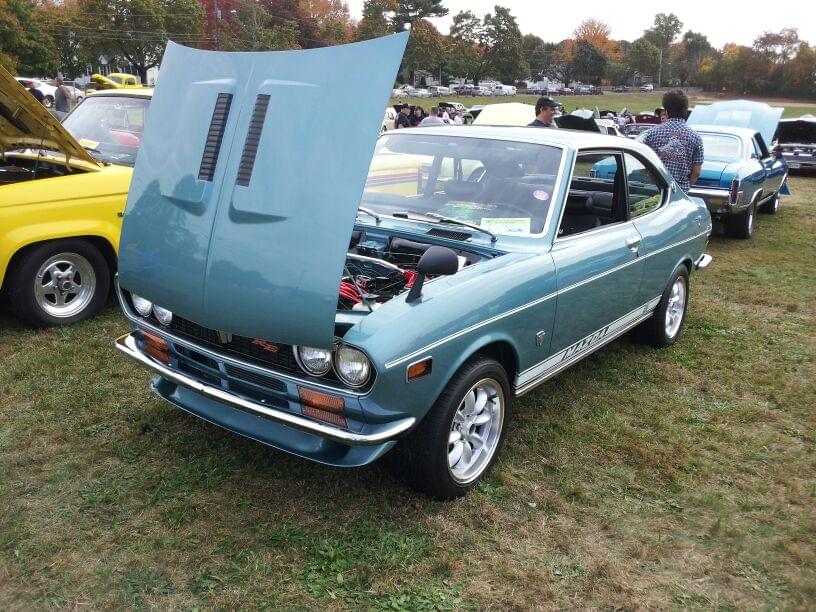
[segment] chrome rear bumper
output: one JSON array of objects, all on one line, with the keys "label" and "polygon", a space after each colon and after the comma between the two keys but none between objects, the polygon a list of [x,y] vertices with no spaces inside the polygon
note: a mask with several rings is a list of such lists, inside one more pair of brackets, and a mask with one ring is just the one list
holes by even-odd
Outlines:
[{"label": "chrome rear bumper", "polygon": [[263,417],[284,425],[298,429],[321,437],[352,446],[365,446],[382,444],[394,439],[414,426],[416,419],[412,417],[399,420],[383,426],[371,434],[362,434],[319,423],[298,415],[279,410],[242,398],[216,387],[205,384],[160,363],[147,356],[138,349],[134,335],[130,333],[122,336],[116,340],[115,345],[117,349],[144,366],[154,371],[164,379],[187,388],[219,403]]}]

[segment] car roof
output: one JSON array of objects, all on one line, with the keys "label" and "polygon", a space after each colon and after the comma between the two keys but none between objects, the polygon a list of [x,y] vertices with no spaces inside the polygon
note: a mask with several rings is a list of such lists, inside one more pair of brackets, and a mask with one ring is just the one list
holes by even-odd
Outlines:
[{"label": "car roof", "polygon": [[754,129],[727,126],[711,125],[701,124],[699,125],[690,125],[691,128],[699,132],[716,133],[731,135],[741,138],[745,140],[749,140],[757,133]]},{"label": "car roof", "polygon": [[127,97],[152,97],[153,93],[153,88],[134,88],[132,89],[109,89],[93,91],[88,93],[89,96],[97,97],[104,96]]},{"label": "car roof", "polygon": [[[473,125],[469,126],[447,126],[416,128],[416,130],[405,130],[414,133],[425,133],[437,135],[475,137],[524,141],[535,143],[560,145],[571,149],[593,147],[610,147],[614,148],[622,144],[629,147],[629,143],[622,140],[610,140],[607,135],[585,131],[562,129],[550,129],[533,127]],[[634,149],[646,146],[642,144],[638,147],[630,146]]]}]

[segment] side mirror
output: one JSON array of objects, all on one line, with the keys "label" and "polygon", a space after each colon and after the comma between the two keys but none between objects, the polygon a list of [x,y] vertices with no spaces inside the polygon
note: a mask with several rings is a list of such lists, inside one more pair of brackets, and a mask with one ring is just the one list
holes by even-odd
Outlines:
[{"label": "side mirror", "polygon": [[417,267],[417,275],[406,299],[406,302],[410,303],[418,300],[421,296],[424,280],[427,275],[435,276],[455,274],[459,268],[459,260],[457,254],[449,248],[438,246],[431,246],[422,256],[419,261]]}]

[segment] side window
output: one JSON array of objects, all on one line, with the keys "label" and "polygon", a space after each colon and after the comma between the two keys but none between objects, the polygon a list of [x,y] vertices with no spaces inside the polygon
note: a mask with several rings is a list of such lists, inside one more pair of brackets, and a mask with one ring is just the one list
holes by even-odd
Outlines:
[{"label": "side window", "polygon": [[576,162],[558,233],[559,238],[593,230],[602,226],[626,221],[626,210],[622,203],[623,183],[623,161],[620,153],[579,153]]},{"label": "side window", "polygon": [[625,153],[626,175],[628,190],[628,206],[630,218],[635,218],[648,213],[658,208],[663,200],[663,190],[657,176],[652,169],[648,168],[638,159],[630,154]]}]

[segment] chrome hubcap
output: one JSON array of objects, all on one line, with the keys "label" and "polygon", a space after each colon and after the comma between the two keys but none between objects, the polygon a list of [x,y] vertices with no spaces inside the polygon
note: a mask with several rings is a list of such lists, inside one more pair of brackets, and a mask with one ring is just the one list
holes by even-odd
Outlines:
[{"label": "chrome hubcap", "polygon": [[486,378],[475,383],[465,395],[454,415],[449,435],[448,448],[448,469],[453,479],[460,484],[465,484],[473,481],[481,475],[490,463],[497,449],[502,429],[505,403],[501,385],[494,379]]},{"label": "chrome hubcap", "polygon": [[672,287],[666,311],[665,331],[668,338],[674,338],[678,332],[682,323],[686,304],[686,285],[683,277],[678,277],[675,281]]},{"label": "chrome hubcap", "polygon": [[34,286],[35,298],[40,308],[50,315],[59,318],[67,318],[75,315],[88,306],[95,293],[96,279],[93,268],[88,260],[76,253],[61,253],[50,258],[41,265],[34,280]]}]

